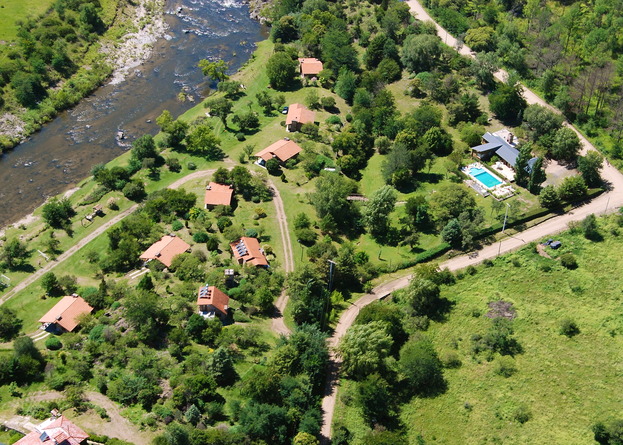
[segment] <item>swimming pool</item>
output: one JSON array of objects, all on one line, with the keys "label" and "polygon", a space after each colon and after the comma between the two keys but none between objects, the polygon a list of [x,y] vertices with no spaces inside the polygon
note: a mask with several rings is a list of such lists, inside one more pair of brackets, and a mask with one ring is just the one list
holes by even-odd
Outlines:
[{"label": "swimming pool", "polygon": [[481,167],[472,167],[468,170],[468,174],[486,187],[490,189],[502,183],[502,181],[493,175],[488,171]]}]

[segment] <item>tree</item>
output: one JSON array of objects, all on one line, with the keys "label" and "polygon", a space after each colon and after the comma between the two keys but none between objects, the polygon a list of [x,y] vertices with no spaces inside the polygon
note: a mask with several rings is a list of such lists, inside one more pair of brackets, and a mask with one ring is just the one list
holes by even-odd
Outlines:
[{"label": "tree", "polygon": [[384,186],[375,192],[365,206],[362,212],[363,220],[370,232],[375,237],[380,237],[387,234],[389,227],[389,215],[394,209],[396,201],[396,192],[394,188],[390,186]]},{"label": "tree", "polygon": [[431,342],[424,338],[417,338],[406,343],[400,351],[399,368],[411,390],[421,393],[434,393],[443,388],[444,382],[442,369],[442,365]]},{"label": "tree", "polygon": [[347,103],[351,104],[354,97],[357,86],[357,77],[355,73],[343,67],[339,72],[339,74],[335,86],[335,91],[337,95],[344,99]]},{"label": "tree", "polygon": [[32,252],[28,249],[27,245],[17,238],[14,238],[6,242],[0,251],[0,261],[3,261],[9,269],[14,269],[23,265],[25,261],[29,258]]},{"label": "tree", "polygon": [[385,379],[378,374],[372,374],[367,377],[357,385],[357,391],[355,397],[355,402],[361,409],[363,417],[367,424],[371,427],[378,425],[387,425],[396,416],[395,407],[395,398],[392,394],[392,389]]},{"label": "tree", "polygon": [[259,117],[256,112],[249,110],[248,111],[237,114],[231,119],[233,123],[239,126],[240,130],[244,132],[250,130],[252,131],[258,129],[260,125]]},{"label": "tree", "polygon": [[358,56],[357,52],[351,44],[351,38],[349,33],[344,30],[334,29],[324,34],[320,45],[322,53],[322,59],[328,68],[338,73],[343,67],[353,71],[357,71],[359,67]]},{"label": "tree", "polygon": [[21,105],[30,108],[35,107],[40,100],[45,96],[45,89],[43,88],[42,81],[39,75],[28,73],[23,71],[19,71],[14,74],[11,80],[11,85],[14,90],[15,97]]},{"label": "tree", "polygon": [[430,211],[433,217],[437,222],[441,226],[445,225],[451,218],[457,218],[463,211],[471,212],[476,209],[476,202],[471,191],[462,185],[456,184],[448,184],[440,187],[434,198],[430,203]]},{"label": "tree", "polygon": [[291,84],[296,74],[297,64],[289,55],[284,52],[277,52],[267,60],[266,70],[271,86],[277,90],[286,90]]},{"label": "tree", "polygon": [[457,218],[453,218],[444,226],[441,232],[441,236],[443,240],[448,243],[454,248],[461,248],[463,241],[463,237],[462,228],[458,219]]},{"label": "tree", "polygon": [[600,173],[603,163],[603,157],[597,151],[591,150],[584,156],[578,156],[578,169],[588,186],[593,187],[601,186],[602,180]]},{"label": "tree", "polygon": [[560,205],[560,201],[558,193],[553,185],[549,185],[541,189],[539,196],[539,202],[541,206],[550,209],[556,208]]},{"label": "tree", "polygon": [[142,201],[146,197],[145,187],[144,183],[137,179],[127,183],[123,188],[122,192],[126,198],[133,201],[138,202]]},{"label": "tree", "polygon": [[489,95],[490,110],[500,119],[504,121],[513,121],[519,119],[527,104],[522,95],[522,89],[520,84],[510,85],[504,83],[499,85],[494,92]]},{"label": "tree", "polygon": [[11,340],[16,337],[19,333],[21,329],[22,325],[22,320],[18,318],[14,311],[3,306],[0,306],[0,339],[6,342]]},{"label": "tree", "polygon": [[578,175],[566,177],[563,181],[559,186],[557,191],[560,200],[570,202],[585,197],[588,191],[588,188],[583,178]]},{"label": "tree", "polygon": [[146,134],[137,139],[132,145],[131,154],[132,158],[136,159],[140,161],[149,158],[155,159],[158,155],[153,137],[150,135]]},{"label": "tree", "polygon": [[54,198],[44,205],[42,209],[42,215],[45,222],[54,228],[68,228],[71,224],[70,220],[76,213],[73,209],[69,200],[66,198],[59,200]]},{"label": "tree", "polygon": [[480,87],[484,91],[491,91],[495,86],[495,81],[494,74],[498,69],[498,61],[495,53],[489,52],[478,53],[475,58],[471,62],[471,68],[470,70],[476,79]]},{"label": "tree", "polygon": [[201,413],[195,404],[192,404],[186,411],[184,414],[184,418],[192,425],[195,426],[201,419]]},{"label": "tree", "polygon": [[424,34],[411,34],[405,41],[403,45],[401,59],[404,66],[411,71],[417,73],[425,71],[430,71],[438,64],[442,54],[441,41],[436,35]]},{"label": "tree", "polygon": [[357,215],[357,211],[353,203],[346,198],[356,191],[356,184],[352,181],[344,177],[330,173],[321,175],[316,184],[316,191],[311,196],[311,201],[315,208],[319,218],[323,218],[329,214],[341,229],[352,228]]},{"label": "tree", "polygon": [[440,298],[440,290],[438,285],[427,279],[417,278],[413,278],[410,282],[408,287],[404,290],[401,298],[408,304],[415,314],[420,316],[423,315],[430,316],[439,312]]},{"label": "tree", "polygon": [[494,45],[495,31],[492,27],[486,26],[485,27],[473,28],[468,30],[465,36],[465,44],[469,46],[472,50],[478,52],[491,50]]},{"label": "tree", "polygon": [[363,325],[355,325],[350,327],[342,339],[338,347],[338,353],[343,360],[342,367],[345,374],[357,379],[361,378],[372,373],[382,370],[384,366],[384,361],[387,356],[392,345],[392,339],[387,333],[383,322],[376,321]]},{"label": "tree", "polygon": [[268,443],[278,445],[285,445],[289,443],[288,430],[288,412],[286,408],[268,404],[257,403],[252,401],[243,408],[240,414],[240,429],[253,440],[262,440]]},{"label": "tree", "polygon": [[530,174],[528,161],[532,158],[532,147],[530,143],[526,143],[519,146],[519,153],[516,160],[515,169],[515,180],[516,184],[522,187],[526,187],[527,186]]},{"label": "tree", "polygon": [[445,156],[452,152],[453,146],[452,137],[444,130],[438,127],[432,127],[424,133],[422,140],[433,153],[438,156]]},{"label": "tree", "polygon": [[210,114],[219,118],[223,124],[225,128],[228,128],[227,123],[227,118],[229,114],[231,114],[233,107],[233,102],[225,97],[220,98],[212,99],[205,102],[204,107],[208,109]]},{"label": "tree", "polygon": [[576,133],[571,128],[563,127],[556,131],[552,144],[550,154],[554,159],[571,163],[576,161],[581,147],[580,141]]},{"label": "tree", "polygon": [[202,59],[198,64],[202,71],[203,75],[208,77],[213,80],[218,81],[226,81],[229,77],[226,73],[228,68],[228,64],[222,60],[218,60],[213,62],[206,59]]},{"label": "tree", "polygon": [[311,434],[310,434],[306,432],[299,432],[294,438],[292,444],[293,445],[318,445],[319,443],[318,439]]},{"label": "tree", "polygon": [[543,158],[538,156],[530,168],[530,172],[529,179],[527,187],[531,194],[538,195],[541,190],[541,185],[546,179],[546,175],[545,171],[543,167]]},{"label": "tree", "polygon": [[607,422],[599,422],[592,426],[595,441],[602,445],[619,445],[623,443],[623,420],[619,419],[612,419]]},{"label": "tree", "polygon": [[41,285],[47,295],[54,295],[58,293],[61,289],[58,280],[56,276],[53,272],[48,272],[43,275],[41,281]]},{"label": "tree", "polygon": [[211,127],[206,124],[195,126],[186,137],[187,141],[188,150],[204,157],[209,160],[223,160],[224,154],[220,148],[220,140],[215,135]]},{"label": "tree", "polygon": [[261,91],[256,94],[256,98],[258,102],[258,105],[264,109],[264,114],[269,117],[272,113],[274,108],[273,99],[267,91]]},{"label": "tree", "polygon": [[540,105],[533,104],[526,108],[523,116],[524,122],[523,126],[527,129],[533,141],[538,141],[543,137],[554,133],[561,128],[563,120],[562,116]]},{"label": "tree", "polygon": [[309,108],[313,110],[319,109],[321,105],[320,102],[320,98],[316,90],[315,89],[311,89],[308,93],[305,99],[305,105]]}]

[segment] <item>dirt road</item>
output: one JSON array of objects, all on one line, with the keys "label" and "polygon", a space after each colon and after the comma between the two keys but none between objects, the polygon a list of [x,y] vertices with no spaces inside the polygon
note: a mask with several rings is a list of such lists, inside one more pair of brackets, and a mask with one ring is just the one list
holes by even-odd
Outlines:
[{"label": "dirt road", "polygon": [[[92,241],[111,227],[119,222],[132,213],[138,208],[138,204],[134,204],[129,208],[121,212],[113,218],[102,225],[86,236],[60,255],[59,255],[55,261],[50,262],[38,270],[16,285],[0,299],[0,304],[4,303],[16,294],[31,284],[38,279],[44,274],[50,271],[68,259],[86,245]],[[204,177],[210,176],[214,173],[215,169],[194,172],[172,183],[169,188],[175,189],[192,180]]]},{"label": "dirt road", "polygon": [[[441,264],[441,268],[447,268],[454,271],[520,248],[531,242],[565,230],[571,221],[580,221],[590,214],[600,214],[614,211],[623,206],[623,175],[608,163],[602,169],[601,174],[608,187],[608,191],[589,202],[577,207],[568,213],[548,220],[525,231],[504,239],[500,242],[487,246],[480,250],[477,257],[471,258],[466,255],[454,258]],[[411,277],[408,275],[379,286],[353,303],[341,316],[332,337],[327,341],[330,347],[335,349],[342,337],[355,320],[361,308],[379,299],[383,298],[392,292],[407,286]],[[339,380],[339,359],[332,354],[322,407],[324,415],[321,433],[322,443],[329,443]],[[441,39],[450,46],[457,48],[457,40],[431,18],[417,0],[407,1],[413,15],[420,20],[434,22]],[[546,103],[532,91],[524,87],[524,96],[529,104],[536,104],[544,106],[559,113],[556,109]],[[596,148],[569,123],[565,121],[565,125],[575,131],[583,145],[582,154]],[[461,54],[472,57],[471,49],[463,45],[459,50]],[[507,74],[503,69],[494,74],[498,80],[504,80]]]},{"label": "dirt road", "polygon": [[[269,179],[268,182],[270,186],[274,191],[273,202],[275,206],[278,222],[280,230],[284,253],[284,269],[286,273],[294,271],[294,264],[292,247],[290,235],[288,229],[287,219],[280,194],[273,181]],[[272,322],[272,330],[279,335],[286,335],[291,332],[284,322],[284,312],[289,298],[284,289],[275,303],[276,309]]]},{"label": "dirt road", "polygon": [[[154,435],[141,431],[139,427],[133,424],[121,415],[120,408],[117,404],[101,393],[90,391],[86,391],[84,394],[86,400],[105,409],[111,420],[109,422],[91,414],[71,416],[85,429],[91,431],[99,435],[105,435],[119,439],[138,445],[149,445]],[[13,416],[12,418],[6,419],[0,419],[1,422],[11,428],[24,432],[30,431],[34,425],[42,422],[23,416]],[[33,394],[26,399],[30,402],[38,402],[64,399],[64,393],[57,391],[44,391]]]}]

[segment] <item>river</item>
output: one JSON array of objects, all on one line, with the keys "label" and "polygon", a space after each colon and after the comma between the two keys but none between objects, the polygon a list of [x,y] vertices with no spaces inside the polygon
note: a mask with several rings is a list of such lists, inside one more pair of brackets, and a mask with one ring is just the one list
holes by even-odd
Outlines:
[{"label": "river", "polygon": [[116,142],[117,131],[123,130],[126,144],[146,133],[155,134],[159,131],[155,120],[165,108],[176,117],[194,104],[189,102],[181,102],[176,98],[183,89],[198,101],[210,88],[196,64],[203,58],[226,60],[230,65],[230,71],[235,71],[248,59],[255,48],[255,43],[266,38],[266,29],[249,17],[248,7],[239,0],[176,0],[167,2],[166,22],[169,26],[166,36],[155,43],[152,57],[137,69],[136,73],[119,84],[109,84],[102,87],[71,110],[63,113],[31,138],[0,158],[0,227],[16,221],[30,213],[48,198],[72,187],[88,176],[93,165],[109,161],[122,153],[125,149]]}]

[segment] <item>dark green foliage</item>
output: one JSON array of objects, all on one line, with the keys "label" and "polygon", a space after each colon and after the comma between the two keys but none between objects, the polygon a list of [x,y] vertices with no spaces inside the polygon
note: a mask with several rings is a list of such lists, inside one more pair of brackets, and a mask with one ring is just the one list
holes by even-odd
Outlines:
[{"label": "dark green foliage", "polygon": [[156,150],[155,143],[151,135],[144,135],[139,138],[132,144],[131,155],[132,157],[141,161],[147,158],[156,158],[158,154]]},{"label": "dark green foliage", "polygon": [[0,383],[7,384],[14,382],[21,384],[30,383],[41,378],[43,369],[45,365],[45,361],[39,350],[35,346],[31,338],[23,336],[15,339],[13,343],[13,354],[11,358],[0,363]]},{"label": "dark green foliage", "polygon": [[354,224],[358,215],[357,209],[352,202],[347,200],[348,196],[356,191],[356,184],[348,179],[336,174],[330,172],[327,174],[323,174],[316,183],[316,190],[311,197],[311,201],[315,208],[319,218],[323,218],[330,215],[341,230],[352,230]]},{"label": "dark green foliage", "polygon": [[9,341],[16,337],[19,333],[21,329],[22,325],[22,320],[18,319],[14,311],[3,306],[0,306],[0,339],[3,341]]},{"label": "dark green foliage", "polygon": [[424,71],[429,71],[438,65],[442,52],[441,43],[440,39],[436,36],[424,34],[420,35],[415,34],[408,36],[403,45],[401,60],[404,66],[411,71],[418,73]]},{"label": "dark green foliage", "polygon": [[281,172],[281,168],[280,164],[278,160],[274,158],[270,158],[266,163],[266,168],[269,174],[275,176],[279,175]]},{"label": "dark green foliage", "polygon": [[402,346],[408,339],[408,335],[404,329],[402,322],[404,314],[398,306],[380,301],[377,303],[366,306],[360,310],[356,320],[356,324],[366,324],[375,321],[384,322],[387,332],[392,338],[393,342],[392,351],[393,356],[397,356],[399,351]]},{"label": "dark green foliage", "polygon": [[564,335],[570,338],[580,333],[580,330],[576,323],[572,319],[568,318],[564,318],[560,323],[560,327],[559,331],[561,335]]},{"label": "dark green foliage", "polygon": [[54,351],[62,348],[62,342],[57,338],[59,337],[51,336],[46,339],[45,343],[45,347],[50,350]]},{"label": "dark green foliage", "polygon": [[205,280],[205,273],[204,266],[196,256],[186,253],[175,256],[169,269],[174,272],[179,279],[183,281],[187,281],[200,282]]},{"label": "dark green foliage", "polygon": [[5,241],[5,242],[0,251],[0,260],[11,270],[21,267],[31,255],[32,251],[28,249],[27,245],[17,238]]},{"label": "dark green foliage", "polygon": [[561,254],[560,259],[561,265],[566,268],[572,270],[577,268],[578,266],[577,260],[573,254],[569,253],[566,253],[562,255]]},{"label": "dark green foliage", "polygon": [[42,215],[46,223],[55,228],[65,228],[70,226],[71,222],[70,220],[76,213],[72,207],[70,201],[66,198],[59,200],[54,198],[44,205],[42,209]]},{"label": "dark green foliage", "polygon": [[336,29],[327,32],[321,40],[320,46],[322,53],[322,59],[327,68],[335,72],[339,72],[343,68],[356,72],[359,67],[357,53],[351,44],[351,39],[348,33],[341,30]]},{"label": "dark green foliage", "polygon": [[184,217],[196,203],[197,197],[194,193],[185,191],[184,189],[177,190],[167,189],[163,189],[152,193],[148,196],[143,208],[143,213],[156,222],[160,221],[168,215],[175,215]]},{"label": "dark green foliage", "polygon": [[145,186],[143,182],[139,180],[133,180],[127,183],[126,183],[122,190],[122,192],[127,199],[137,202],[141,201],[145,198],[146,194],[145,190]]},{"label": "dark green foliage", "polygon": [[28,108],[34,108],[40,100],[42,100],[45,96],[45,89],[43,88],[42,81],[39,75],[23,72],[18,72],[12,77],[11,84],[16,98],[21,105]]},{"label": "dark green foliage", "polygon": [[193,241],[196,243],[203,243],[207,242],[210,236],[205,232],[195,232],[193,235]]},{"label": "dark green foliage", "polygon": [[263,440],[269,443],[277,445],[284,445],[289,444],[289,439],[288,428],[290,423],[288,420],[287,411],[285,408],[272,405],[252,402],[245,406],[240,414],[240,424],[241,430],[253,440]]},{"label": "dark green foliage", "polygon": [[289,55],[284,52],[278,52],[271,56],[266,65],[267,74],[272,87],[277,90],[286,90],[292,83],[296,73],[297,64]]},{"label": "dark green foliage", "polygon": [[392,422],[396,414],[395,397],[392,393],[392,390],[388,383],[378,374],[372,374],[362,381],[357,386],[357,392],[355,396],[355,400],[357,404],[361,409],[364,420],[371,428],[377,425],[387,425]]},{"label": "dark green foliage", "polygon": [[578,156],[578,169],[588,186],[593,187],[601,186],[602,180],[599,172],[603,164],[603,157],[596,151],[592,150],[587,153],[586,156]]},{"label": "dark green foliage", "polygon": [[558,194],[553,185],[548,185],[541,190],[539,196],[539,201],[540,205],[546,208],[550,209],[557,208],[560,204],[560,200]]},{"label": "dark green foliage", "polygon": [[581,176],[574,176],[566,177],[563,181],[559,186],[557,190],[558,194],[560,200],[569,202],[583,198],[587,195],[588,189],[584,180]]},{"label": "dark green foliage", "polygon": [[214,161],[223,159],[224,154],[220,148],[220,140],[215,135],[210,125],[206,124],[202,124],[194,127],[190,130],[186,137],[187,147],[188,151],[197,155],[202,156],[208,160]]},{"label": "dark green foliage", "polygon": [[399,369],[410,389],[418,393],[436,393],[444,388],[444,384],[442,365],[432,344],[428,339],[421,337],[410,340],[400,349]]},{"label": "dark green foliage", "polygon": [[349,70],[343,67],[339,72],[339,74],[335,86],[335,91],[336,93],[350,104],[354,97],[357,86],[357,77],[354,72]]},{"label": "dark green foliage", "polygon": [[255,130],[260,127],[259,117],[256,112],[249,110],[233,116],[232,121],[233,123],[239,126],[241,132],[247,132]]},{"label": "dark green foliage", "polygon": [[384,364],[387,357],[392,346],[392,338],[386,331],[385,326],[385,322],[375,321],[361,325],[358,324],[351,326],[342,339],[338,347],[338,353],[342,358],[342,370],[344,374],[355,379],[361,379],[370,374],[384,370]]},{"label": "dark green foliage", "polygon": [[513,121],[518,120],[527,105],[526,100],[521,96],[522,89],[519,84],[513,85],[504,84],[499,85],[493,93],[489,96],[490,108],[493,113],[502,121]]},{"label": "dark green foliage", "polygon": [[582,222],[581,227],[584,237],[588,239],[597,241],[601,239],[601,237],[597,223],[597,217],[593,214],[589,214]]},{"label": "dark green foliage", "polygon": [[562,161],[569,162],[575,162],[578,157],[579,152],[581,148],[581,143],[576,133],[571,128],[564,127],[557,130],[552,142],[550,154],[552,158]]},{"label": "dark green foliage", "polygon": [[[219,118],[225,127],[227,129],[227,118],[229,114],[231,114],[233,107],[233,102],[226,98],[221,97],[221,98],[212,99],[205,102],[204,107],[209,110],[211,116],[215,116]],[[219,82],[219,87],[221,84]]]},{"label": "dark green foliage", "polygon": [[522,351],[521,347],[517,341],[513,336],[514,332],[512,325],[512,321],[505,318],[498,317],[493,319],[489,330],[484,336],[476,335],[472,337],[473,345],[472,349],[474,353],[478,353],[482,351],[489,351],[491,354],[496,352],[502,355],[516,355]]},{"label": "dark green foliage", "polygon": [[617,419],[612,419],[607,422],[598,422],[591,427],[594,434],[594,439],[601,445],[619,445],[623,444],[623,420]]}]

